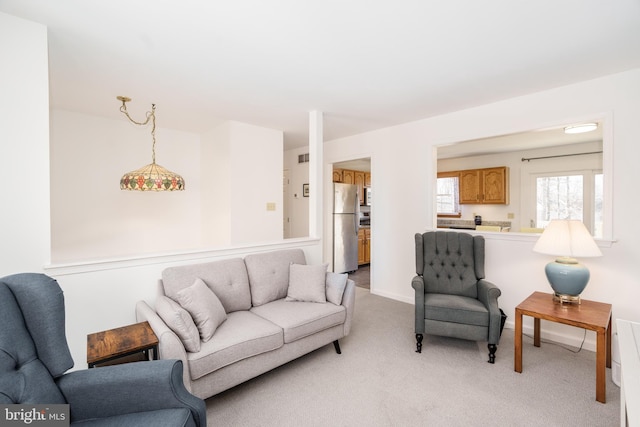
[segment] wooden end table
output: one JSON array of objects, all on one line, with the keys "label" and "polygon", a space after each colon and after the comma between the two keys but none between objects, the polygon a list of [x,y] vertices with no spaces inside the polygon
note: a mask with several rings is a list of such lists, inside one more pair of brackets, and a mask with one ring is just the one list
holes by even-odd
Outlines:
[{"label": "wooden end table", "polygon": [[88,367],[92,368],[99,364],[111,361],[138,353],[142,352],[145,356],[145,360],[149,360],[149,351],[152,350],[154,360],[158,360],[158,339],[147,321],[87,335],[87,359]]},{"label": "wooden end table", "polygon": [[580,304],[563,304],[553,300],[553,294],[539,292],[535,292],[515,308],[515,330],[514,371],[522,373],[522,323],[523,315],[534,317],[534,346],[540,347],[540,323],[541,319],[573,326],[597,332],[596,362],[596,401],[606,404],[606,375],[605,366],[611,368],[611,316],[612,308],[611,304],[582,300]]}]

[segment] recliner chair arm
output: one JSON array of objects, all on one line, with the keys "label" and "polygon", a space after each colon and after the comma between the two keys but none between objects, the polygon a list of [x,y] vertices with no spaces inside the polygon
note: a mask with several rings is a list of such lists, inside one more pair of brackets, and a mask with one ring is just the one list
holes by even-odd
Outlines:
[{"label": "recliner chair arm", "polygon": [[206,427],[206,408],[203,400],[189,393],[184,386],[182,375],[183,365],[180,360],[161,360],[131,363],[70,372],[57,379],[57,384],[70,406],[71,422],[94,418],[103,418],[128,413],[150,411],[171,408],[189,408],[197,426]]},{"label": "recliner chair arm", "polygon": [[424,334],[425,330],[425,318],[424,293],[425,287],[424,280],[422,276],[415,276],[412,280],[412,286],[415,291],[415,334]]},{"label": "recliner chair arm", "polygon": [[501,294],[501,290],[493,283],[483,279],[478,280],[478,298],[485,306],[489,311],[489,331],[488,344],[497,344],[500,338],[501,320],[501,312],[498,303],[498,298]]}]

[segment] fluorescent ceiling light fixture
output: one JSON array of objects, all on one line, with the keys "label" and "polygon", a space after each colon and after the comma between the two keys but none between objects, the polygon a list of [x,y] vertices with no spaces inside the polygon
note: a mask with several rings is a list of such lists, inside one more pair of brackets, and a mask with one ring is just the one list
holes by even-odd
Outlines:
[{"label": "fluorescent ceiling light fixture", "polygon": [[588,132],[596,130],[598,128],[598,124],[596,123],[584,123],[580,124],[568,126],[564,128],[564,132],[568,134],[575,134]]}]

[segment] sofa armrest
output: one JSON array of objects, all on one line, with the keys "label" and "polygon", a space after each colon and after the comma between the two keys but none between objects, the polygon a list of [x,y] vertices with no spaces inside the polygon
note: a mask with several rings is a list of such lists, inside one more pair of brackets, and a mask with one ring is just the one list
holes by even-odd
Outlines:
[{"label": "sofa armrest", "polygon": [[143,412],[172,408],[189,408],[197,426],[206,427],[206,409],[204,401],[189,393],[184,386],[182,379],[183,364],[179,360],[162,360],[131,363],[70,372],[57,379],[57,384],[70,406],[71,420],[73,422],[95,418],[104,418],[128,413]]},{"label": "sofa armrest", "polygon": [[343,295],[341,305],[346,308],[346,318],[344,328],[344,336],[348,335],[350,332],[354,310],[355,304],[355,283],[352,279],[348,279],[346,285]]},{"label": "sofa armrest", "polygon": [[155,311],[144,301],[139,301],[136,305],[136,318],[138,322],[148,321],[151,327],[158,338],[159,342],[158,346],[159,354],[159,358],[163,360],[168,359],[174,359],[181,360],[184,366],[183,373],[183,379],[187,390],[191,391],[191,380],[186,350],[181,340],[166,324]]}]

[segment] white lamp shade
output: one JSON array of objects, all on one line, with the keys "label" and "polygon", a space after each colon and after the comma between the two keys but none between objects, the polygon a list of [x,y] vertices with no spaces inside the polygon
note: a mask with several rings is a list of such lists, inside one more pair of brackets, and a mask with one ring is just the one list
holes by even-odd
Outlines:
[{"label": "white lamp shade", "polygon": [[584,225],[581,220],[552,220],[547,226],[533,248],[533,251],[540,253],[558,256],[575,258],[588,257],[597,257],[603,255],[591,235]]}]

